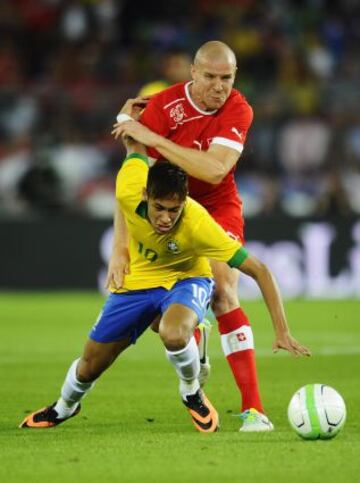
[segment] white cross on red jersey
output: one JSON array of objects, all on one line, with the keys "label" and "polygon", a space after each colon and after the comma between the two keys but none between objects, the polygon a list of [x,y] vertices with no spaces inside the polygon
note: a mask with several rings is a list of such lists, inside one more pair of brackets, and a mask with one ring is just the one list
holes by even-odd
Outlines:
[{"label": "white cross on red jersey", "polygon": [[[220,144],[236,150],[240,156],[250,126],[253,118],[253,112],[246,100],[237,90],[233,89],[229,97],[221,109],[213,111],[203,111],[195,105],[190,96],[189,89],[191,82],[186,82],[172,86],[157,94],[151,98],[141,117],[141,122],[155,132],[182,146],[206,151],[211,144]],[[239,202],[234,176],[235,166],[219,185],[214,185],[189,177],[190,196],[197,200],[209,210],[223,202]],[[149,148],[148,155],[156,159],[162,158],[156,150]]]}]

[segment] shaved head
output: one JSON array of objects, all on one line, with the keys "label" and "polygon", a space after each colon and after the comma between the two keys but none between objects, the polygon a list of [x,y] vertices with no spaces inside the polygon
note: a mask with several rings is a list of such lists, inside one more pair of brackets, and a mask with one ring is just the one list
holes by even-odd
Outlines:
[{"label": "shaved head", "polygon": [[195,55],[194,64],[202,64],[205,62],[209,62],[213,64],[230,64],[236,67],[236,58],[234,52],[224,43],[220,41],[209,41],[202,45],[198,50]]}]

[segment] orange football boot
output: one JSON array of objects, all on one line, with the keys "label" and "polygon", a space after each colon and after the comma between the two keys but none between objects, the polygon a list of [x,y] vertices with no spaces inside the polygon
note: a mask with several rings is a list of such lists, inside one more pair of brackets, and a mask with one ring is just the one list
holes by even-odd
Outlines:
[{"label": "orange football boot", "polygon": [[50,428],[58,425],[70,418],[75,416],[79,413],[81,408],[80,403],[77,407],[72,415],[66,418],[58,418],[58,415],[54,408],[56,404],[56,402],[51,405],[47,407],[41,409],[25,417],[25,418],[19,426],[19,428],[40,428],[38,429],[46,428]]},{"label": "orange football boot", "polygon": [[200,388],[195,394],[186,396],[183,400],[184,405],[186,406],[192,418],[192,421],[196,429],[201,432],[207,432],[205,433],[215,432],[219,430],[219,417],[217,412]]}]

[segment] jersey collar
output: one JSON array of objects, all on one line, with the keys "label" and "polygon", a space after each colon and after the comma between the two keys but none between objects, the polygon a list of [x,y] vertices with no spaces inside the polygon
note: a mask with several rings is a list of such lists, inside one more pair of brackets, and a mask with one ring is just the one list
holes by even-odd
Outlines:
[{"label": "jersey collar", "polygon": [[184,87],[185,89],[185,94],[188,101],[195,110],[204,115],[212,115],[216,113],[217,111],[217,109],[210,111],[206,111],[199,108],[194,102],[191,97],[190,92],[190,86],[193,82],[194,81],[190,81],[186,83]]}]

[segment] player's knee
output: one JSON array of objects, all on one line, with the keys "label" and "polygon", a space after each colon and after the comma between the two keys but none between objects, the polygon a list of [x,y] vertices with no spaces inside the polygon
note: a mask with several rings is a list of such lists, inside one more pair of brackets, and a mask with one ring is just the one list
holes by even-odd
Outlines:
[{"label": "player's knee", "polygon": [[166,348],[171,351],[177,351],[185,348],[188,342],[188,338],[187,334],[183,331],[179,330],[174,330],[174,328],[168,328],[160,325],[159,330],[159,334]]},{"label": "player's knee", "polygon": [[239,304],[238,300],[237,287],[229,284],[223,284],[218,286],[214,294],[212,302],[212,308],[215,314],[220,314],[225,313],[236,308]]}]

